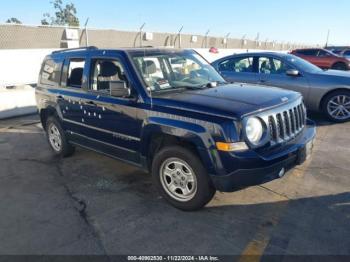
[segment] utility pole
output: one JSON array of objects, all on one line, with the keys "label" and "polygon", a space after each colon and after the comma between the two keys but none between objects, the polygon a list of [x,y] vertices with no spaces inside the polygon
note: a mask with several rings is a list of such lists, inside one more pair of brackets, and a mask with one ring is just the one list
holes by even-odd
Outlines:
[{"label": "utility pole", "polygon": [[328,47],[329,39],[330,34],[330,30],[328,28],[327,36],[326,43],[325,47]]},{"label": "utility pole", "polygon": [[207,48],[208,40],[208,36],[210,32],[210,30],[207,30],[206,34],[205,35],[205,48]]},{"label": "utility pole", "polygon": [[224,46],[227,50],[228,44],[228,40],[231,33],[227,33],[225,37],[224,38]]},{"label": "utility pole", "polygon": [[84,26],[85,34],[86,42],[86,46],[89,46],[89,42],[88,33],[87,27],[89,20],[89,18],[87,18],[87,19]]},{"label": "utility pole", "polygon": [[141,27],[139,28],[140,40],[140,47],[144,46],[143,45],[143,42],[142,31],[146,24],[147,23],[143,23]]},{"label": "utility pole", "polygon": [[[183,27],[182,25],[178,32],[177,37],[179,40],[179,48],[181,48],[181,33],[183,29],[184,25]],[[175,44],[176,40],[175,38],[174,46],[175,48],[175,46],[176,42]]]}]

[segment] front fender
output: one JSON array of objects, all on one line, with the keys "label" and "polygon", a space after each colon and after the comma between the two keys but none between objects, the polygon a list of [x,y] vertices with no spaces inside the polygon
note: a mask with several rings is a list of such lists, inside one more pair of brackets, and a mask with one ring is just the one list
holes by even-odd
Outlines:
[{"label": "front fender", "polygon": [[210,132],[204,124],[199,121],[195,123],[174,119],[170,119],[159,117],[151,117],[146,121],[144,123],[143,130],[141,136],[141,148],[140,152],[143,157],[147,156],[149,146],[153,135],[156,134],[163,134],[171,136],[179,139],[186,142],[190,143],[196,147],[198,154],[209,173],[214,173],[217,165],[220,165],[220,159],[215,146],[215,142]]}]

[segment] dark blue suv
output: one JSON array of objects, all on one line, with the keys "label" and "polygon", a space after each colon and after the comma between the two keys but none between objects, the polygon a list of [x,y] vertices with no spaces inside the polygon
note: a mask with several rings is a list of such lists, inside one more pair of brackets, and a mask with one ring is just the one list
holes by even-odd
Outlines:
[{"label": "dark blue suv", "polygon": [[108,50],[89,47],[54,52],[46,57],[43,62],[36,91],[36,98],[42,124],[46,132],[49,143],[55,153],[64,157],[72,154],[75,146],[81,146],[129,163],[151,172],[155,183],[162,195],[174,206],[183,210],[193,210],[201,208],[211,200],[216,190],[229,192],[239,188],[258,184],[283,176],[286,170],[298,164],[303,163],[311,151],[315,134],[315,127],[307,118],[302,96],[298,93],[279,89],[257,87],[253,85],[237,85],[229,84],[198,54],[191,50],[159,49],[151,48]]}]

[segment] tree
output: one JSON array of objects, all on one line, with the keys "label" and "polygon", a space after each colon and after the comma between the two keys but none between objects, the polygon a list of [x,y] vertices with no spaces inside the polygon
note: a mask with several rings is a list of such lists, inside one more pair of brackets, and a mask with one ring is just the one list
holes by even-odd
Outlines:
[{"label": "tree", "polygon": [[72,3],[66,4],[64,5],[62,0],[55,0],[51,2],[50,2],[53,6],[55,12],[54,16],[52,16],[48,13],[43,14],[44,18],[44,19],[41,20],[41,24],[44,25],[62,25],[75,26],[79,26],[79,20],[77,16],[76,17],[77,11],[74,4]]},{"label": "tree", "polygon": [[18,19],[13,17],[8,19],[7,18],[6,23],[21,24],[23,23]]}]

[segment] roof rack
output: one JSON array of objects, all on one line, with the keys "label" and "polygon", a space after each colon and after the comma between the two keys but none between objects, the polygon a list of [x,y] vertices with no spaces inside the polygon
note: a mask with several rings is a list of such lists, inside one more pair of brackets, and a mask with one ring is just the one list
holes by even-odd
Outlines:
[{"label": "roof rack", "polygon": [[88,46],[86,47],[70,48],[68,49],[53,51],[52,54],[67,52],[73,51],[86,50],[94,50],[99,49],[95,46]]}]

